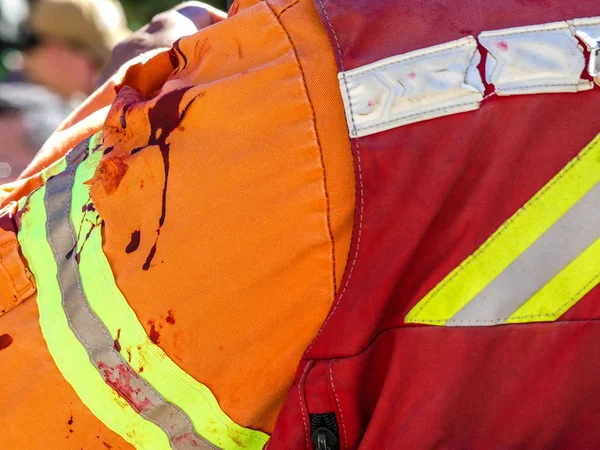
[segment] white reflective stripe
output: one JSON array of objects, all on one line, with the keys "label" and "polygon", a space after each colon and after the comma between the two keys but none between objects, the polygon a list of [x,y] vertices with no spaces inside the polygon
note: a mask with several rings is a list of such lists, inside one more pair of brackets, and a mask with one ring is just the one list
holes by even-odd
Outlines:
[{"label": "white reflective stripe", "polygon": [[493,84],[498,95],[533,94],[553,92],[575,92],[592,89],[593,83],[580,78],[585,66],[585,56],[567,22],[557,22],[548,24],[484,32],[479,35],[479,41],[489,53],[486,68],[486,82]]},{"label": "white reflective stripe", "polygon": [[484,86],[477,69],[480,59],[476,40],[470,36],[459,40],[389,58],[353,70],[340,73],[339,78],[351,137],[360,137],[412,123],[477,109],[483,98]]},{"label": "white reflective stripe", "polygon": [[577,19],[570,22],[570,25],[574,28],[576,36],[578,36],[585,44],[590,52],[590,59],[588,67],[588,71],[591,76],[596,77],[600,76],[600,17],[594,17],[596,18]]}]

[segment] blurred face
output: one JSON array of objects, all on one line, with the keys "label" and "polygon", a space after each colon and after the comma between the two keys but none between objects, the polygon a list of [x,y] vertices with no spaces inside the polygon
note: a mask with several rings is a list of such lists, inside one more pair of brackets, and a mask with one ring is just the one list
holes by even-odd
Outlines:
[{"label": "blurred face", "polygon": [[25,55],[25,73],[33,81],[43,85],[68,99],[77,94],[88,94],[92,92],[97,78],[99,74],[96,66],[90,58],[81,52],[62,42],[54,40],[45,40]]}]

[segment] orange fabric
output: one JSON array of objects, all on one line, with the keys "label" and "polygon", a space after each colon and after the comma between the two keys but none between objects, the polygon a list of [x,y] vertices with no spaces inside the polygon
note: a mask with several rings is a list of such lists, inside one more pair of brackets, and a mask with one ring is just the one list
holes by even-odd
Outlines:
[{"label": "orange fabric", "polygon": [[21,450],[54,449],[74,450],[85,449],[113,450],[133,448],[119,436],[108,429],[95,417],[79,399],[71,387],[61,375],[47,349],[39,324],[39,316],[34,296],[0,318],[0,449]]},{"label": "orange fabric", "polygon": [[[105,155],[91,183],[93,201],[104,221],[104,248],[118,285],[149,334],[181,368],[211,389],[223,410],[240,425],[271,432],[301,356],[316,334],[330,308],[345,266],[351,238],[354,201],[354,179],[351,153],[333,55],[324,30],[310,0],[272,1],[242,0],[235,15],[179,42],[178,68],[173,70],[176,52],[160,54],[129,69],[103,126]],[[28,352],[45,363],[34,374],[58,386],[46,399],[30,377],[10,384],[11,393],[5,404],[0,389],[0,411],[12,403],[20,424],[39,420],[37,410],[56,410],[54,403],[65,400],[91,431],[98,428],[56,372],[41,338],[33,301],[27,301],[0,319],[0,333],[10,325],[11,336],[33,335],[26,345],[0,352],[0,377],[13,379]],[[5,191],[4,202],[24,196],[42,182],[36,172],[70,149],[72,141],[93,130],[101,113],[87,105],[78,120],[71,121],[26,175],[31,176]],[[42,414],[47,448],[63,448],[58,437],[63,430]],[[13,425],[8,435],[24,432],[22,425]],[[110,437],[109,445],[123,445]],[[35,445],[11,448],[39,448]]]},{"label": "orange fabric", "polygon": [[[331,305],[335,292],[334,279],[341,279],[350,240],[354,192],[351,156],[332,52],[315,11],[307,0],[288,10],[286,20],[298,30],[297,46],[307,57],[302,61],[311,77],[309,93],[292,42],[273,11],[264,1],[240,11],[233,17],[180,42],[180,69],[165,82],[161,92],[154,97],[157,59],[147,64],[155,68],[136,67],[119,93],[105,125],[105,148],[112,148],[99,169],[92,188],[92,197],[105,223],[105,251],[116,275],[117,283],[149,333],[180,366],[214,392],[223,410],[241,425],[271,431],[301,355],[316,334]],[[155,134],[169,133],[168,121],[174,122],[185,113],[178,127],[164,140],[170,144],[170,168],[166,194],[166,218],[158,236],[165,176],[160,146],[147,144]],[[161,116],[160,127],[151,124],[150,112],[161,108],[164,116],[169,93],[192,86],[173,107],[175,119]],[[137,231],[141,237],[139,248],[130,254],[125,251]],[[319,129],[316,133],[312,110],[318,106]],[[156,251],[149,270],[143,269],[156,244]],[[325,175],[322,160],[333,167]]]},{"label": "orange fabric", "polygon": [[13,202],[6,207],[0,210],[0,317],[30,297],[35,293],[35,287],[32,276],[24,264],[20,254],[16,233],[16,228],[14,216],[17,211],[17,204]]}]

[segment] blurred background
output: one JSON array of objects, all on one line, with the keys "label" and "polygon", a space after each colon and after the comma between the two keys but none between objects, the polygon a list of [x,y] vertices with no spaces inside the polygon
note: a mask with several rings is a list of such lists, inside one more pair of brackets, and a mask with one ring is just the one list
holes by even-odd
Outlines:
[{"label": "blurred background", "polygon": [[[149,22],[154,15],[169,9],[182,2],[175,0],[0,0],[0,184],[14,180],[27,166],[49,136],[72,111],[94,90],[100,74],[108,62],[114,45]],[[225,11],[229,0],[204,0],[203,2]]]},{"label": "blurred background", "polygon": [[[146,24],[152,17],[158,13],[171,8],[181,2],[171,0],[122,0],[121,3],[124,9],[127,19],[129,25],[132,30],[135,30]],[[226,10],[226,0],[201,0],[204,2],[224,11]]]}]

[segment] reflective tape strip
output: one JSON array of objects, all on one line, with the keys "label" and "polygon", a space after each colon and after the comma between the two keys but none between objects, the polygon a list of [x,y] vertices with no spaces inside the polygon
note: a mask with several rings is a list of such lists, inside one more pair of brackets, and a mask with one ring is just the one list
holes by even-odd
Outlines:
[{"label": "reflective tape strip", "polygon": [[[89,354],[90,361],[103,376],[104,380],[142,416],[156,424],[168,435],[172,449],[190,449],[195,448],[190,441],[181,442],[180,438],[185,435],[204,443],[203,439],[196,435],[189,419],[182,411],[165,401],[146,381],[139,377],[115,348],[114,341],[100,320],[90,309],[82,287],[82,282],[73,248],[77,245],[77,236],[69,217],[71,209],[71,195],[76,167],[71,165],[62,173],[47,181],[45,201],[47,214],[47,239],[53,251],[58,270],[58,281],[62,296],[62,304],[69,324],[73,332]],[[204,448],[215,448],[205,444]],[[96,155],[102,155],[97,150]]]},{"label": "reflective tape strip", "polygon": [[597,282],[598,263],[600,255],[600,194],[600,137],[598,137],[587,147],[521,209],[487,240],[479,249],[452,272],[417,304],[406,317],[406,322],[439,325],[492,325],[505,323],[555,320],[584,296]]},{"label": "reflective tape strip", "polygon": [[[33,195],[30,201],[30,211],[24,214],[20,238],[24,253],[38,282],[40,309],[40,320],[49,349],[62,373],[93,413],[108,426],[138,448],[150,449],[233,448],[262,448],[268,438],[266,434],[240,427],[224,414],[209,389],[196,381],[173,363],[163,351],[149,340],[142,326],[116,286],[110,267],[102,251],[101,220],[90,201],[89,186],[84,183],[92,177],[102,155],[102,151],[91,151],[86,155],[68,157],[70,163],[86,158],[79,166],[69,166],[65,172],[50,179],[45,187]],[[40,231],[47,227],[47,234]]]},{"label": "reflective tape strip", "polygon": [[58,271],[52,250],[46,241],[46,209],[44,203],[46,188],[42,187],[31,195],[29,203],[30,210],[22,216],[22,227],[18,236],[23,253],[36,280],[38,292],[37,299],[40,318],[40,326],[49,350],[58,368],[66,380],[73,387],[84,404],[108,427],[137,448],[157,450],[169,448],[167,435],[155,425],[139,416],[104,380],[94,366],[90,364],[88,353],[71,330],[61,302],[62,297],[58,281]]},{"label": "reflective tape strip", "polygon": [[593,83],[580,78],[586,64],[584,53],[567,22],[556,22],[547,24],[484,32],[479,35],[480,44],[489,52],[486,67],[486,81],[494,85],[496,93],[500,95],[533,94],[555,92],[575,92],[592,89]]},{"label": "reflective tape strip", "polygon": [[110,266],[102,250],[102,236],[101,227],[94,225],[101,220],[94,208],[90,208],[90,198],[89,187],[86,183],[94,174],[97,162],[101,154],[91,156],[78,167],[73,190],[73,204],[70,217],[73,224],[83,224],[78,233],[80,237],[76,253],[80,256],[79,269],[82,276],[83,288],[92,309],[102,322],[112,337],[118,336],[120,352],[124,359],[135,369],[139,376],[150,384],[168,401],[180,407],[187,414],[198,433],[219,448],[230,449],[239,448],[262,449],[268,439],[268,435],[254,430],[247,429],[236,424],[221,410],[216,399],[208,387],[198,382],[175,364],[162,349],[151,341],[131,308],[116,285]]},{"label": "reflective tape strip", "polygon": [[[419,122],[454,114],[477,110],[484,99],[484,85],[478,69],[481,59],[475,37],[468,36],[458,40],[388,58],[338,74],[350,137],[356,138]],[[485,78],[488,84],[494,85],[496,95],[506,95],[578,92],[592,89],[595,83],[581,78],[587,60],[577,36],[583,41],[590,52],[588,71],[600,85],[600,17],[596,17],[484,32],[477,37],[487,52]]]},{"label": "reflective tape strip", "polygon": [[459,40],[382,60],[372,64],[338,74],[351,136],[358,137],[425,120],[477,109],[483,97],[484,87],[477,68],[480,58],[476,40],[470,36]]},{"label": "reflective tape strip", "polygon": [[[596,184],[593,188],[526,250],[451,319],[445,325],[475,322],[493,323],[504,322],[540,290],[597,240],[600,235],[600,184]],[[550,306],[559,298],[552,295],[547,300]],[[562,298],[558,302],[565,302]]]},{"label": "reflective tape strip", "polygon": [[588,66],[588,72],[591,76],[596,78],[596,82],[598,83],[597,77],[600,76],[600,18],[596,17],[595,18],[577,19],[570,22],[571,27],[575,29],[575,35],[579,37],[585,44],[590,53],[590,60]]}]

